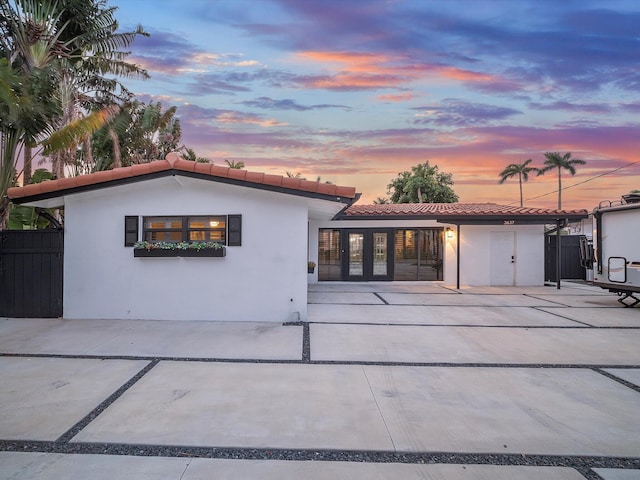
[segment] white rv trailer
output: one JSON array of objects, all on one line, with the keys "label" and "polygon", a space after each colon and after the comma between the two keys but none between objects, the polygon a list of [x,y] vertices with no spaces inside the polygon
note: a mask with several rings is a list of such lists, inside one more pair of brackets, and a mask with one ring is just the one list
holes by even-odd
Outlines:
[{"label": "white rv trailer", "polygon": [[595,256],[593,264],[594,274],[593,284],[602,288],[618,294],[620,303],[630,307],[640,303],[640,298],[636,297],[640,292],[640,195],[636,194],[624,195],[621,202],[602,202],[593,212],[595,223],[593,236]]}]

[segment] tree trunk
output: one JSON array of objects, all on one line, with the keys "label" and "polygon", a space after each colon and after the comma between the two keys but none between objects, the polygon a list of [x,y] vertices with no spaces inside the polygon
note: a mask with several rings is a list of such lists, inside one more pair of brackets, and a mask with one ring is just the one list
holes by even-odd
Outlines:
[{"label": "tree trunk", "polygon": [[10,202],[7,197],[2,197],[4,198],[0,198],[0,231],[7,229],[8,224],[9,214]]},{"label": "tree trunk", "polygon": [[32,150],[31,146],[30,146],[25,143],[24,148],[24,153],[23,176],[23,185],[27,185],[31,182],[32,174]]},{"label": "tree trunk", "polygon": [[65,177],[64,176],[65,158],[64,153],[61,151],[53,154],[52,159],[52,172],[56,179],[60,179]]},{"label": "tree trunk", "polygon": [[562,198],[562,189],[561,174],[561,170],[562,169],[558,168],[558,210],[561,210]]},{"label": "tree trunk", "polygon": [[117,133],[110,126],[108,132],[113,144],[113,155],[112,168],[118,168],[122,167],[121,152],[119,143],[119,139]]},{"label": "tree trunk", "polygon": [[523,205],[523,199],[522,180],[522,174],[519,174],[519,180],[520,198],[520,206],[522,209]]},{"label": "tree trunk", "polygon": [[93,172],[94,166],[95,168],[94,161],[92,151],[91,137],[87,136],[83,142],[86,168],[82,170],[87,173]]},{"label": "tree trunk", "polygon": [[421,189],[419,186],[417,190],[418,202],[420,203],[424,203],[423,200]]}]

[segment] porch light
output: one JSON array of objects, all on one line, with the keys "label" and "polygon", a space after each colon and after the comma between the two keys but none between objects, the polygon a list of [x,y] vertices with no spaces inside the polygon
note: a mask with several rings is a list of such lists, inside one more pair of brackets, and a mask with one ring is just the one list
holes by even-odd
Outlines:
[{"label": "porch light", "polygon": [[447,227],[446,230],[446,238],[448,239],[452,239],[454,238],[454,234],[452,229],[449,227]]},{"label": "porch light", "polygon": [[219,224],[219,222],[217,221],[210,221],[209,224],[210,222],[210,227],[214,228],[218,226]]}]

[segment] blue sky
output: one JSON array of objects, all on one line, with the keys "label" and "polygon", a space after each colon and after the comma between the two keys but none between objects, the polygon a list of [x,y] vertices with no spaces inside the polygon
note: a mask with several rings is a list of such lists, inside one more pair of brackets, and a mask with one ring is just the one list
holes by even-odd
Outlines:
[{"label": "blue sky", "polygon": [[[640,5],[639,1],[539,0],[501,1],[359,0],[111,0],[122,28],[129,29],[140,23],[152,36],[135,40],[130,59],[150,71],[149,81],[125,80],[125,84],[141,98],[177,106],[185,144],[219,165],[226,159],[244,162],[249,170],[280,174],[290,172],[358,188],[365,204],[386,193],[386,185],[400,172],[427,160],[453,175],[455,191],[463,202],[518,203],[517,179],[498,186],[498,173],[508,164],[533,159],[533,165],[542,165],[544,152],[559,151],[587,161],[575,177],[562,178],[564,186],[579,184],[563,192],[563,207],[593,209],[601,200],[614,199],[640,186],[639,140],[640,134]],[[531,178],[524,188],[526,206],[554,207],[556,202],[557,177],[553,173]]]}]

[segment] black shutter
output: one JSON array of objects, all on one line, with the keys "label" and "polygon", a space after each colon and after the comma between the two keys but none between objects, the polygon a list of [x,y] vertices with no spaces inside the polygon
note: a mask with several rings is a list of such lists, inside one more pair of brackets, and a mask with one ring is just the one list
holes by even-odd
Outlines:
[{"label": "black shutter", "polygon": [[242,215],[228,215],[228,239],[227,246],[241,246]]},{"label": "black shutter", "polygon": [[129,247],[134,245],[138,241],[139,229],[139,221],[138,216],[125,216],[125,232],[124,245]]}]

